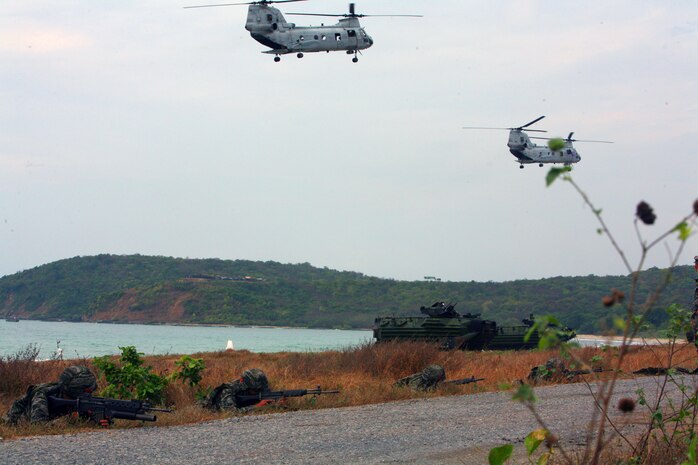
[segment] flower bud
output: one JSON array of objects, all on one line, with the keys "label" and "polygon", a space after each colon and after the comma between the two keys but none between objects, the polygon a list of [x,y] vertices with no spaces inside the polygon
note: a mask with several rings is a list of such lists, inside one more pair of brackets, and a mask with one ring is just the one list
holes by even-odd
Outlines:
[{"label": "flower bud", "polygon": [[634,400],[630,398],[623,398],[619,400],[618,409],[622,412],[626,413],[631,412],[635,409],[635,405],[636,405]]},{"label": "flower bud", "polygon": [[637,206],[636,211],[636,215],[644,224],[651,225],[655,223],[656,217],[651,206],[642,200]]}]

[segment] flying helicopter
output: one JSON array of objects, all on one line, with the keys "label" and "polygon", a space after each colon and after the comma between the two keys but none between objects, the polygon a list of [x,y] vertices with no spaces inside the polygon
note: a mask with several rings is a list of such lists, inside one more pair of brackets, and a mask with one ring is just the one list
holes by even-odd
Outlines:
[{"label": "flying helicopter", "polygon": [[[571,138],[575,132],[570,132],[566,139],[558,138],[550,138],[529,136],[523,131],[532,132],[546,132],[548,131],[537,129],[526,129],[546,117],[541,116],[519,127],[504,128],[484,127],[463,127],[463,129],[486,129],[509,130],[509,139],[507,145],[509,147],[510,153],[516,157],[516,162],[520,164],[520,168],[523,169],[525,164],[529,164],[538,163],[540,168],[549,163],[561,163],[566,166],[578,162],[582,159],[577,151],[573,146],[573,142],[613,143],[609,141],[589,140],[580,140]],[[531,139],[541,139],[550,141],[545,145],[538,145],[532,142]]]},{"label": "flying helicopter", "polygon": [[341,17],[336,24],[327,26],[323,24],[319,26],[298,27],[293,23],[287,22],[279,9],[269,6],[273,3],[285,3],[298,2],[307,0],[261,0],[250,2],[187,6],[183,8],[195,8],[240,5],[249,5],[245,29],[249,31],[253,39],[270,48],[262,53],[273,54],[275,63],[280,61],[280,55],[294,53],[301,59],[305,53],[316,52],[344,51],[350,55],[354,55],[352,62],[358,62],[357,54],[373,45],[373,39],[366,33],[358,18],[384,16],[421,17],[421,15],[368,15],[355,13],[355,3],[349,3],[349,13],[341,14],[295,13],[286,13],[287,15],[310,16]]}]

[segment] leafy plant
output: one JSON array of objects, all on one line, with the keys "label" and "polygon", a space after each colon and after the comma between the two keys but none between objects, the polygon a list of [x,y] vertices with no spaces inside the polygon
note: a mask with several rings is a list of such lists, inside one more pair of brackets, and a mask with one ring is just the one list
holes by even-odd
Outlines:
[{"label": "leafy plant", "polygon": [[[657,218],[651,206],[644,201],[637,204],[634,225],[640,248],[640,258],[637,267],[631,267],[626,255],[607,226],[602,216],[602,210],[594,206],[587,195],[575,182],[570,174],[572,167],[552,168],[546,176],[546,185],[550,186],[558,179],[569,182],[580,195],[595,216],[600,226],[596,231],[608,238],[631,276],[630,289],[626,300],[626,293],[614,288],[600,300],[607,309],[616,306],[624,307],[624,314],[612,317],[615,327],[622,332],[622,342],[614,358],[615,368],[609,380],[600,382],[596,390],[589,388],[596,409],[590,428],[595,432],[590,437],[583,454],[574,463],[563,447],[558,447],[565,462],[570,464],[575,463],[598,465],[604,450],[613,438],[620,438],[631,452],[624,463],[641,464],[654,463],[649,450],[654,443],[659,442],[670,449],[683,447],[687,451],[688,463],[695,463],[696,426],[698,415],[698,390],[686,386],[673,368],[673,359],[676,352],[676,340],[679,335],[691,330],[688,313],[675,305],[669,306],[666,313],[669,320],[667,331],[671,340],[664,381],[660,384],[661,390],[654,403],[650,404],[642,391],[638,391],[638,404],[647,409],[647,421],[645,432],[635,442],[624,436],[609,419],[612,398],[622,363],[629,351],[629,347],[640,331],[645,329],[651,312],[671,280],[672,273],[688,239],[692,236],[698,213],[698,200],[693,203],[693,211],[677,222],[675,226],[651,241],[644,240],[640,225],[653,225]],[[638,296],[642,288],[641,273],[649,250],[661,243],[675,233],[679,245],[672,250],[666,243],[669,252],[670,264],[663,276],[649,291],[642,304]],[[557,321],[553,318],[539,318],[533,330],[541,331],[540,348],[559,347],[565,358],[571,358],[575,366],[589,367],[583,361],[575,358],[553,329]],[[535,407],[536,398],[532,387],[523,384],[514,395],[514,399],[523,403],[532,413],[542,428],[531,433],[525,442],[530,461],[531,453],[539,446],[540,430],[549,434],[544,419],[540,417]],[[665,389],[668,383],[674,384],[682,394],[678,405],[669,397]],[[633,411],[636,402],[631,399],[622,399],[618,407],[623,411]],[[549,456],[540,459],[547,463]],[[504,446],[492,450],[500,450]]]},{"label": "leafy plant", "polygon": [[175,361],[175,365],[177,369],[170,377],[171,380],[179,380],[188,384],[192,387],[197,386],[202,379],[202,371],[206,368],[202,358],[193,358],[187,355],[183,355],[179,360]]},{"label": "leafy plant", "polygon": [[115,364],[109,355],[93,359],[94,366],[104,374],[107,385],[101,392],[103,396],[124,399],[133,399],[146,400],[158,404],[164,400],[164,391],[168,383],[167,378],[154,373],[152,367],[143,365],[142,353],[138,352],[134,346],[119,347],[121,353],[119,365]]},{"label": "leafy plant", "polygon": [[507,444],[491,449],[488,456],[489,465],[501,465],[505,463],[511,456],[514,448],[512,444]]}]

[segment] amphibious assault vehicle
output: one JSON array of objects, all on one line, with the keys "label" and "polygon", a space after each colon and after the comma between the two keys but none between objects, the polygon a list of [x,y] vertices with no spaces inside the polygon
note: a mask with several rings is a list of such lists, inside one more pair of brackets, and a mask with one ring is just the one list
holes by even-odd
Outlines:
[{"label": "amphibious assault vehicle", "polygon": [[[522,320],[523,325],[511,326],[499,326],[495,321],[481,319],[479,314],[468,314],[461,315],[455,311],[455,304],[448,304],[437,302],[429,307],[420,307],[421,313],[427,316],[415,317],[379,317],[375,319],[373,334],[377,342],[400,340],[432,341],[440,344],[443,349],[476,350],[491,350],[528,349],[537,347],[540,339],[538,331],[534,329],[528,340],[524,340],[526,335],[534,324],[533,315]],[[563,327],[564,339],[569,340],[576,336],[573,331]]]}]

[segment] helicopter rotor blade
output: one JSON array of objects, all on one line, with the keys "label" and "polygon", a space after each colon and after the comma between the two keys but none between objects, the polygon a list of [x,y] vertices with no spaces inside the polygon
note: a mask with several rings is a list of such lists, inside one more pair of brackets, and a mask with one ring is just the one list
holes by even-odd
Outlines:
[{"label": "helicopter rotor blade", "polygon": [[423,17],[423,15],[402,14],[395,14],[377,15],[373,15],[360,14],[356,15],[352,15],[352,16],[361,17]]},{"label": "helicopter rotor blade", "polygon": [[210,4],[202,5],[184,6],[185,9],[192,8],[219,7],[220,6],[232,6],[247,5],[260,4],[285,3],[306,1],[308,0],[260,0],[257,1],[238,3]]},{"label": "helicopter rotor blade", "polygon": [[496,130],[510,130],[510,128],[494,127],[462,127],[462,129],[484,129],[491,130],[489,129]]},{"label": "helicopter rotor blade", "polygon": [[284,13],[284,15],[289,16],[310,16],[329,17],[344,17],[348,15],[344,14],[328,14],[306,13],[296,13],[290,12],[292,13]]},{"label": "helicopter rotor blade", "polygon": [[615,142],[609,141],[591,140],[587,140],[569,139],[571,138],[564,139],[561,137],[556,138],[544,137],[538,137],[532,136],[529,138],[534,139],[549,140],[554,139],[558,139],[562,140],[566,142],[584,142],[603,143],[607,143],[611,144]]},{"label": "helicopter rotor blade", "polygon": [[599,143],[603,143],[612,144],[615,142],[610,141],[592,140],[586,140],[568,139],[572,142],[584,142]]},{"label": "helicopter rotor blade", "polygon": [[[370,17],[423,17],[423,15],[376,15],[354,14],[329,14],[307,13],[284,13],[285,15],[300,16],[309,16],[332,17],[359,18]],[[306,1],[304,0],[294,0],[297,1]]]},{"label": "helicopter rotor blade", "polygon": [[[353,3],[349,3],[349,13],[339,14],[330,14],[308,13],[286,13],[287,15],[302,16],[311,16],[334,17],[354,18],[375,17],[424,17],[421,15],[407,15],[403,14],[389,15],[375,15],[357,14],[355,10],[355,3],[351,2]],[[288,1],[297,1],[295,0],[285,0]]]},{"label": "helicopter rotor blade", "polygon": [[482,129],[491,130],[489,129],[496,130],[504,130],[515,131],[520,130],[518,131],[535,132],[548,132],[545,130],[526,129],[520,128],[514,128],[494,127],[462,127],[462,129]]},{"label": "helicopter rotor blade", "polygon": [[519,127],[518,129],[522,129],[527,127],[539,121],[544,118],[546,117],[544,116],[540,116],[540,117],[534,120]]}]

